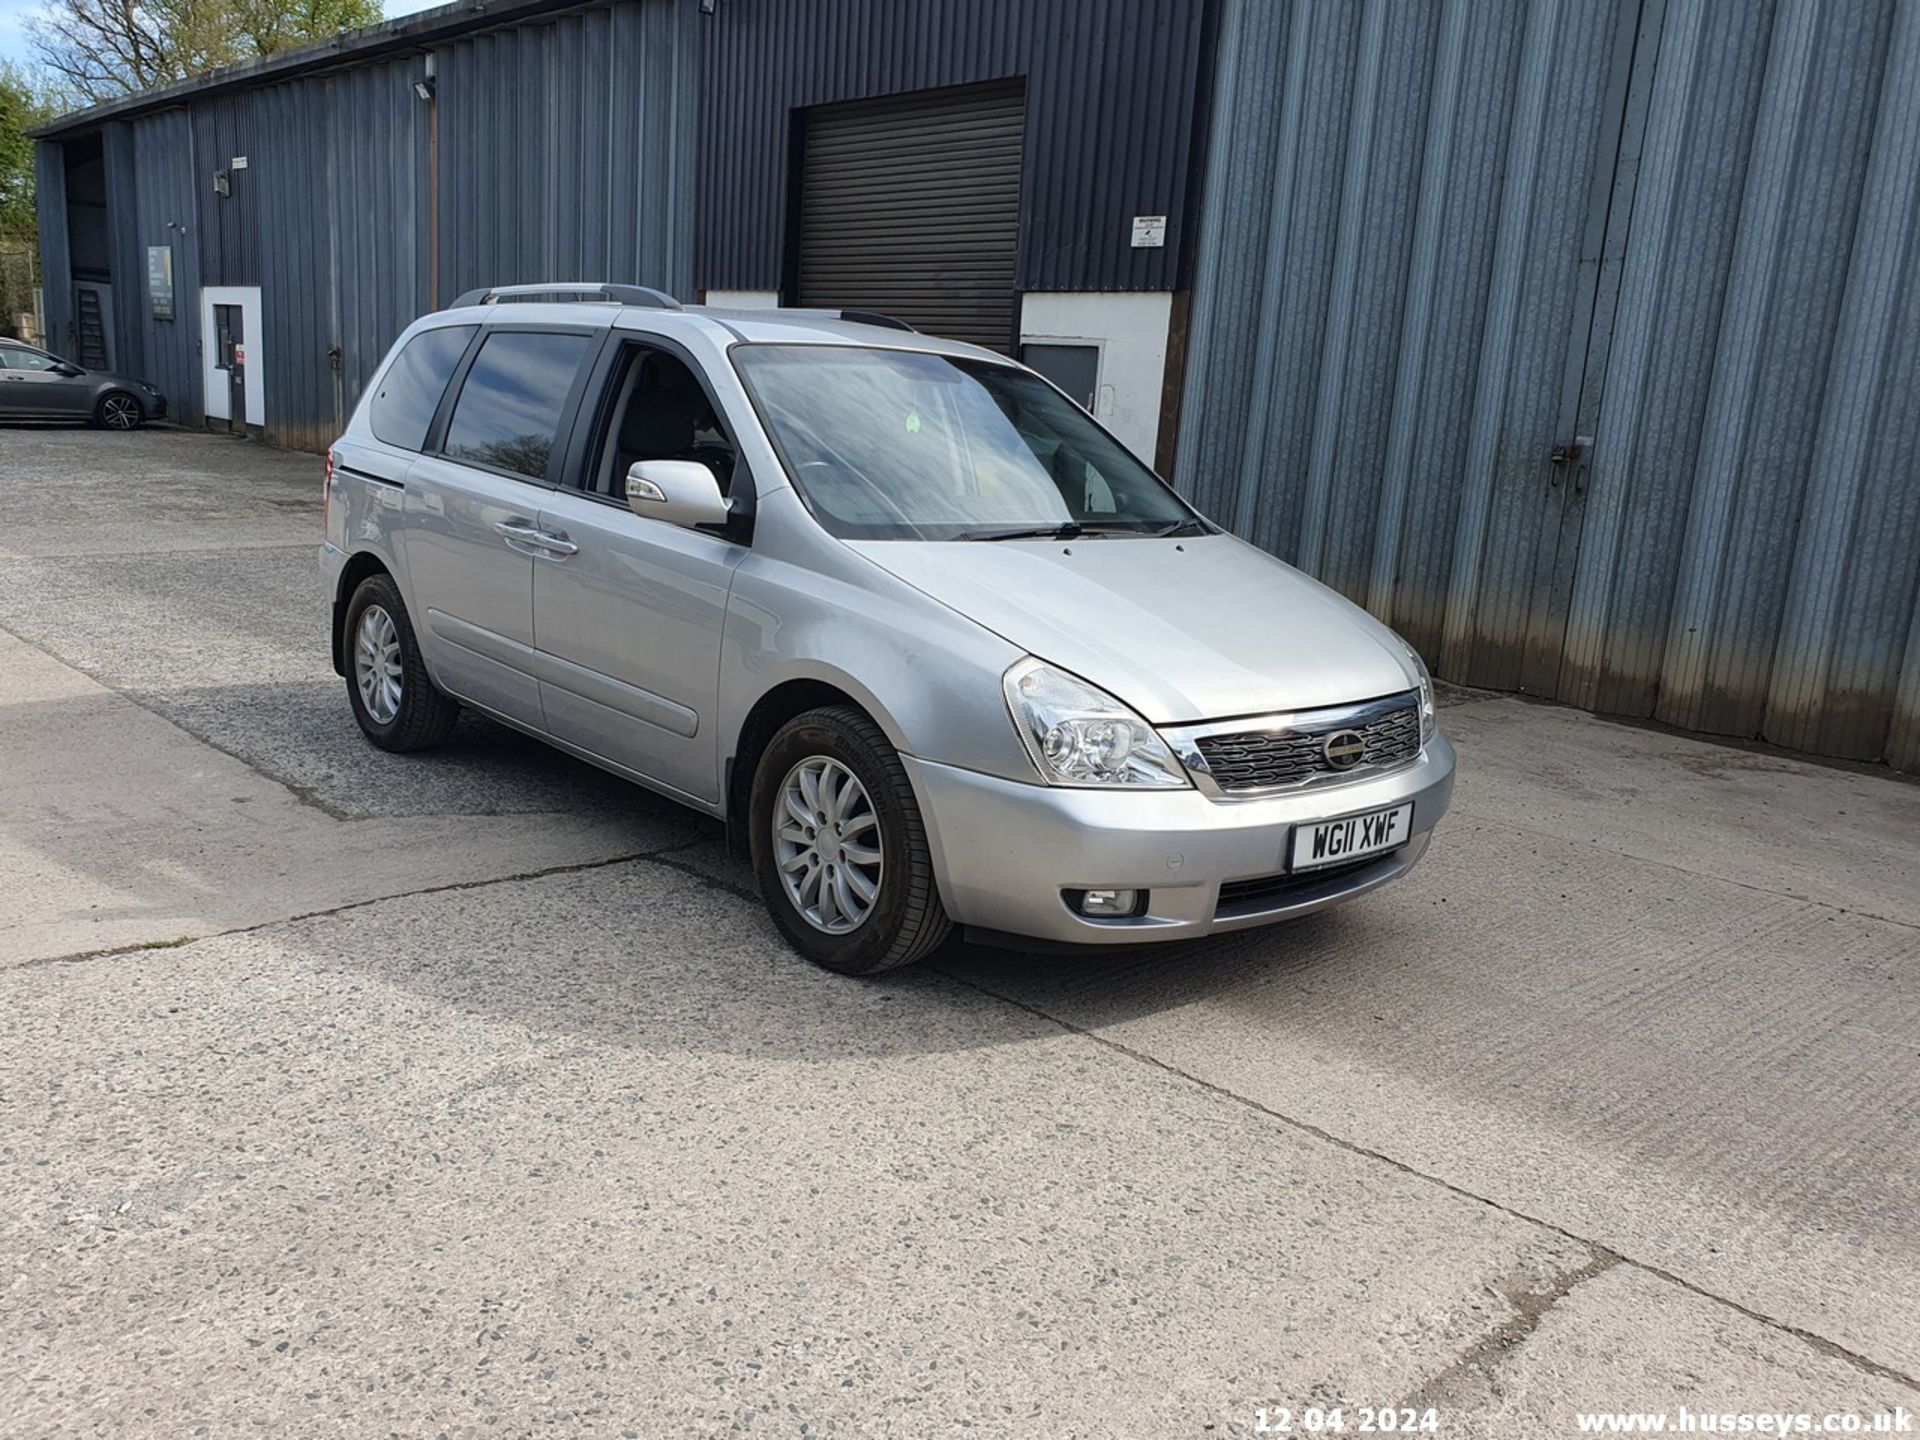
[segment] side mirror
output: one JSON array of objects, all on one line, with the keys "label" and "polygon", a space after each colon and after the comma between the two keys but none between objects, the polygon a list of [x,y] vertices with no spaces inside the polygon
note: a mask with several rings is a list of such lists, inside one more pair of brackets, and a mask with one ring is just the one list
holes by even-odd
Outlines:
[{"label": "side mirror", "polygon": [[730,508],[710,467],[697,461],[675,460],[651,460],[634,463],[627,473],[627,501],[630,509],[638,516],[688,527],[723,525],[729,520]]},{"label": "side mirror", "polygon": [[55,374],[67,378],[79,377],[85,373],[81,367],[65,361],[57,361],[50,368]]}]

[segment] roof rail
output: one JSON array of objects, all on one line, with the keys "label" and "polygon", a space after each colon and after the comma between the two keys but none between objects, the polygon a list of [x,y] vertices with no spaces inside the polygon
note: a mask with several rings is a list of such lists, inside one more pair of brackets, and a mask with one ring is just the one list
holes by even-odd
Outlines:
[{"label": "roof rail", "polygon": [[842,309],[837,313],[843,321],[916,333],[914,327],[901,319],[883,313],[860,309]]},{"label": "roof rail", "polygon": [[912,325],[896,317],[875,311],[855,308],[849,309],[826,307],[790,307],[776,306],[770,308],[787,317],[814,317],[898,330],[910,333],[918,333]]},{"label": "roof rail", "polygon": [[495,304],[504,299],[521,299],[542,296],[565,296],[644,308],[677,310],[682,308],[680,302],[661,290],[643,286],[597,282],[556,282],[500,286],[471,290],[457,297],[451,308]]}]

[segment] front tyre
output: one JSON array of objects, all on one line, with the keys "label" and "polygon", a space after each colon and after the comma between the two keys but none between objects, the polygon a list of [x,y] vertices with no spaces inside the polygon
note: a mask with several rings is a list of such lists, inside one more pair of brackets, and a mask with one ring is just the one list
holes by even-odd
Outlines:
[{"label": "front tyre", "polygon": [[93,418],[95,425],[100,428],[124,432],[136,429],[143,423],[145,416],[144,408],[137,398],[123,391],[111,391],[100,398],[96,405]]},{"label": "front tyre", "polygon": [[931,856],[917,803],[899,756],[878,726],[862,712],[845,706],[808,711],[788,722],[771,740],[755,772],[749,809],[752,858],[765,903],[790,945],[816,964],[845,975],[874,974],[918,961],[935,950],[952,929],[935,886]]},{"label": "front tyre", "polygon": [[370,575],[355,591],[346,611],[344,636],[350,704],[361,729],[376,746],[394,753],[432,748],[446,741],[458,720],[459,706],[435,687],[428,674],[399,591],[389,575]]}]

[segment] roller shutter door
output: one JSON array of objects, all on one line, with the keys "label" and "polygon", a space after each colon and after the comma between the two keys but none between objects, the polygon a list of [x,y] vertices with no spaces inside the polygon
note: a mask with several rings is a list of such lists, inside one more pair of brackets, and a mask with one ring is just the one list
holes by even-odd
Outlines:
[{"label": "roller shutter door", "polygon": [[1022,92],[1016,87],[930,93],[814,110],[805,115],[796,299],[801,306],[869,309],[891,314],[928,333],[1008,350],[1014,338],[1014,289],[1023,124]]}]

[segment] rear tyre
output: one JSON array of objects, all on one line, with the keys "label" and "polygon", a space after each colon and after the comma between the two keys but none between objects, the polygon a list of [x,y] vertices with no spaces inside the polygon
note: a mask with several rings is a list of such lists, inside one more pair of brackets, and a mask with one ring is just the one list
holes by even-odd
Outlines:
[{"label": "rear tyre", "polygon": [[460,706],[435,687],[425,667],[400,593],[389,575],[369,576],[355,591],[346,611],[343,636],[350,704],[361,729],[376,746],[395,753],[422,750],[441,745],[455,729]]},{"label": "rear tyre", "polygon": [[934,952],[952,929],[935,885],[931,853],[915,797],[897,752],[871,718],[848,706],[809,710],[786,724],[771,740],[755,772],[749,810],[752,857],[765,904],[788,942],[809,960],[837,973],[866,976],[915,962]]},{"label": "rear tyre", "polygon": [[144,408],[136,397],[123,391],[112,391],[100,398],[96,405],[93,418],[95,425],[100,428],[124,432],[136,429],[143,423],[145,417]]}]

